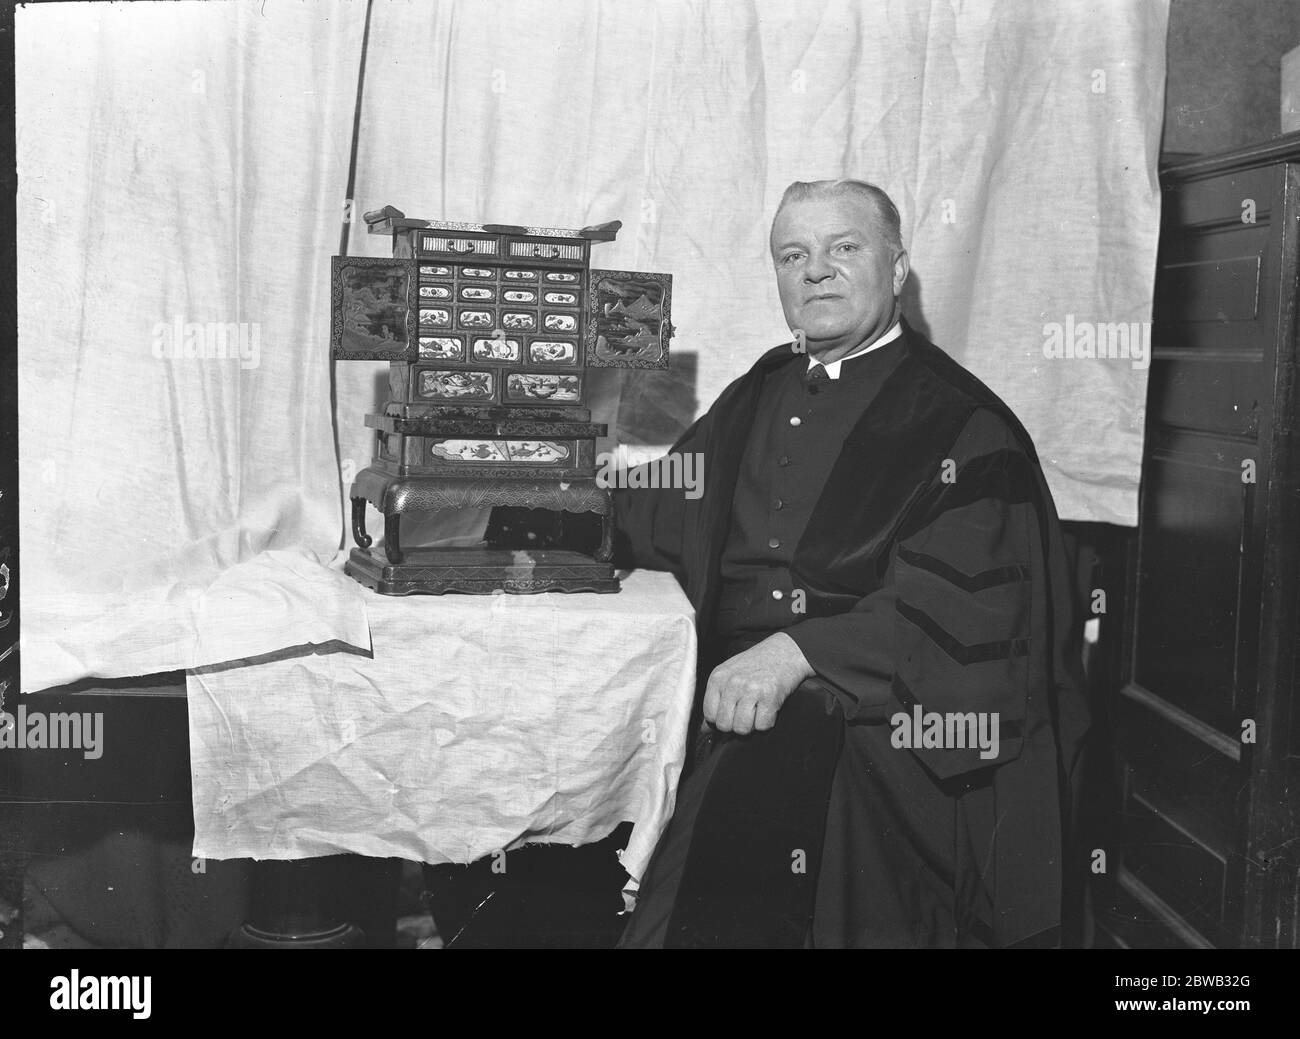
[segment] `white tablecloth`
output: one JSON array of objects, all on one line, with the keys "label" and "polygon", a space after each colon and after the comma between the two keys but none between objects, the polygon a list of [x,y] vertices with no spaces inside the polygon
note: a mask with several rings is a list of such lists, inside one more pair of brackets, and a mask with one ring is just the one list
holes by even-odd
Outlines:
[{"label": "white tablecloth", "polygon": [[345,852],[441,863],[464,863],[530,842],[581,844],[601,839],[626,819],[636,824],[622,862],[634,881],[639,880],[673,808],[694,689],[696,643],[691,607],[670,575],[634,571],[618,594],[464,595],[391,597],[364,591],[372,648],[369,654],[346,646],[314,647],[192,671],[187,676],[196,836],[193,854],[208,858],[292,859]]}]

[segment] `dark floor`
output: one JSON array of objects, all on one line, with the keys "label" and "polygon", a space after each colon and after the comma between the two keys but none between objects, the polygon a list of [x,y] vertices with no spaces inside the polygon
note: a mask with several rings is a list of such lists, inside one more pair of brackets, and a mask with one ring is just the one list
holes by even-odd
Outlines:
[{"label": "dark floor", "polygon": [[622,888],[627,879],[617,859],[617,851],[626,846],[631,827],[625,824],[606,840],[579,848],[554,845],[524,847],[503,857],[460,867],[425,867],[426,901],[448,948],[511,948],[516,949],[613,948],[624,926]]},{"label": "dark floor", "polygon": [[[244,860],[203,862],[190,857],[192,830],[176,833],[188,822],[174,806],[149,811],[54,805],[29,807],[21,901],[22,942],[29,948],[223,948],[232,931],[252,918],[257,866]],[[416,863],[336,855],[315,865],[333,916],[359,925],[372,948],[610,948],[623,928],[621,888],[627,879],[616,857],[631,829],[626,825],[607,840],[581,848],[538,844],[468,866],[430,867]],[[0,898],[0,932],[16,939],[18,898]]]},{"label": "dark floor", "polygon": [[[222,948],[233,930],[250,919],[259,873],[249,860],[202,862],[191,857],[193,830],[186,702],[180,675],[129,681],[97,680],[42,695],[47,710],[103,712],[106,729],[121,752],[110,760],[85,761],[79,752],[25,752],[20,792],[8,758],[0,765],[0,867],[0,927],[0,942],[9,947],[120,948]],[[631,827],[627,823],[607,840],[581,848],[537,844],[468,866],[425,868],[416,863],[337,856],[320,863],[333,913],[362,927],[372,948],[602,948],[614,946],[624,924],[621,890],[626,879],[615,853],[626,845]]]}]

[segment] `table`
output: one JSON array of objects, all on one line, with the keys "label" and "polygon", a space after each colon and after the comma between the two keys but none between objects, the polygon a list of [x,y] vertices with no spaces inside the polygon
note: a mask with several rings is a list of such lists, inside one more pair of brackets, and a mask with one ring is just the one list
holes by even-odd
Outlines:
[{"label": "table", "polygon": [[294,860],[345,853],[439,863],[465,863],[538,841],[581,845],[604,838],[626,819],[634,828],[622,861],[634,889],[673,810],[695,686],[696,641],[692,609],[671,575],[638,571],[626,576],[619,594],[463,595],[394,597],[364,592],[372,643],[368,651],[338,644],[302,648],[190,671],[187,675],[195,825],[195,857]]}]

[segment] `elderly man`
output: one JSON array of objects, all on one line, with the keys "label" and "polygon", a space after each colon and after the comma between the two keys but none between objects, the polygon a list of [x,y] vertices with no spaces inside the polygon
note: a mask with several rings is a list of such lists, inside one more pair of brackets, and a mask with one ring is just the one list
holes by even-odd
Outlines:
[{"label": "elderly man", "polygon": [[702,456],[705,493],[695,500],[673,490],[626,489],[616,493],[618,552],[623,563],[673,571],[695,606],[701,639],[701,738],[621,944],[625,947],[866,947],[1051,945],[1058,943],[1072,774],[1088,719],[1077,671],[1069,576],[1055,510],[1028,434],[998,396],[903,321],[898,300],[910,270],[895,207],[884,191],[858,180],[791,184],[772,223],[771,247],[782,305],[795,341],[765,353],[676,444],[672,451]]}]

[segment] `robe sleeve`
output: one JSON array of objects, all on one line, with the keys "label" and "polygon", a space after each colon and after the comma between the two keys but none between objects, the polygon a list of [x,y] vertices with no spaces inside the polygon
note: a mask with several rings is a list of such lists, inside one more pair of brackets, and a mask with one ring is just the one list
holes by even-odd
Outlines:
[{"label": "robe sleeve", "polygon": [[[842,615],[808,619],[786,629],[819,675],[854,701],[849,720],[860,723],[887,722],[904,713],[910,726],[914,708],[956,718],[952,732],[966,734],[968,746],[925,746],[921,733],[911,733],[910,749],[938,778],[945,779],[1013,760],[1020,754],[1032,681],[1031,648],[1032,609],[1045,566],[1037,503],[1034,465],[1000,417],[983,409],[975,411],[907,518],[893,546],[883,585]],[[997,731],[996,755],[978,744],[981,720],[986,741]]]},{"label": "robe sleeve", "polygon": [[860,720],[879,720],[881,707],[895,709],[892,694],[894,655],[895,593],[892,579],[888,576],[879,590],[859,600],[850,611],[837,615],[806,619],[784,630],[798,645],[817,675],[845,699],[847,717]]},{"label": "robe sleeve", "polygon": [[[635,479],[628,477],[627,485],[614,489],[614,561],[617,566],[671,571],[681,580],[684,576],[684,538],[690,537],[687,502],[681,490],[670,488],[668,480]],[[707,413],[688,428],[667,454],[704,453],[707,447],[712,413]],[[661,464],[662,459],[655,459],[636,468],[645,472]]]}]

